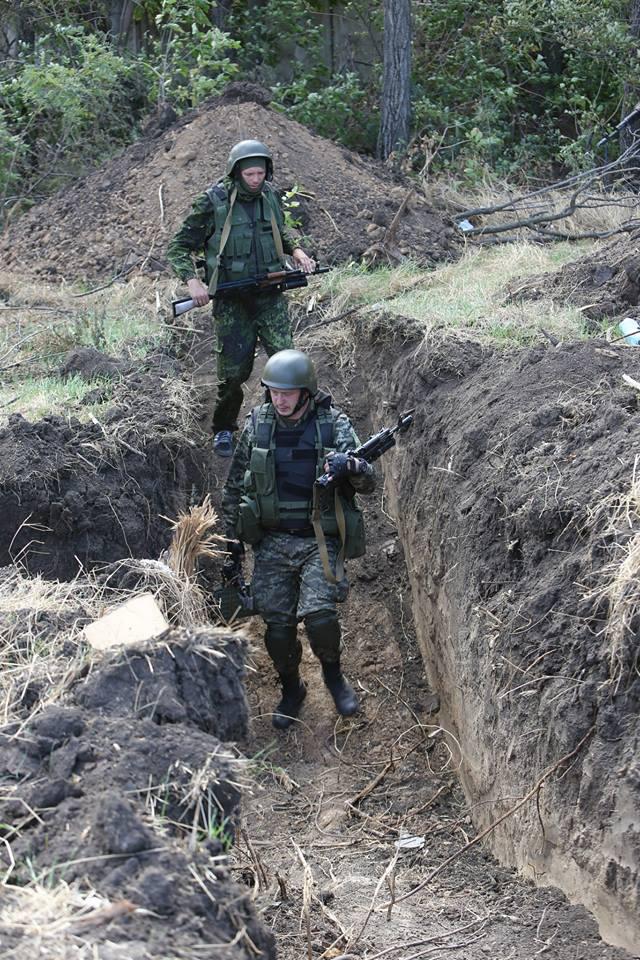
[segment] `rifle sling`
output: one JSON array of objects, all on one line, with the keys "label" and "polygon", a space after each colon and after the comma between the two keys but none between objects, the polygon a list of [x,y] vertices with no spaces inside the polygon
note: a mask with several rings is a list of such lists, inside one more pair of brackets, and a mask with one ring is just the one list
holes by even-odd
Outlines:
[{"label": "rifle sling", "polygon": [[335,585],[345,578],[344,559],[346,539],[346,526],[344,513],[337,486],[334,492],[334,503],[335,513],[340,539],[340,547],[336,560],[336,566],[335,575],[332,569],[327,548],[325,535],[321,525],[320,516],[319,493],[318,487],[314,485],[313,504],[311,520],[317,543],[325,577],[328,582]]}]

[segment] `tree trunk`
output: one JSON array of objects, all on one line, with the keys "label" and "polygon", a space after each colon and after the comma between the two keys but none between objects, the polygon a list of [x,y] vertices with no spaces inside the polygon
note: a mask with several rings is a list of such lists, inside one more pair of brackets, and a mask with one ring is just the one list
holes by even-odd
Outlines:
[{"label": "tree trunk", "polygon": [[409,138],[411,105],[410,92],[411,58],[411,0],[384,0],[383,77],[383,85],[381,103],[381,118],[378,142],[378,156],[386,160],[392,152],[406,148]]}]

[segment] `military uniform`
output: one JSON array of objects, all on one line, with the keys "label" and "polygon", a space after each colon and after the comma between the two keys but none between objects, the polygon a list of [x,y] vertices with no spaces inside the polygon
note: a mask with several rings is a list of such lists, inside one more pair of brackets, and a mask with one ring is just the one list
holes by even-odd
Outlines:
[{"label": "military uniform", "polygon": [[[271,156],[263,145],[249,140],[250,147],[265,149],[268,175],[259,193],[248,191],[239,178],[232,176],[235,163],[233,150],[225,178],[197,197],[188,216],[169,244],[168,261],[179,278],[186,282],[196,275],[194,255],[205,256],[208,283],[214,277],[218,283],[244,279],[284,269],[284,254],[291,254],[297,245],[285,225],[280,199],[268,180],[271,174]],[[217,362],[218,396],[213,419],[214,432],[237,430],[237,418],[243,399],[242,385],[251,375],[257,343],[261,342],[269,356],[293,345],[287,304],[283,294],[276,292],[228,292],[214,298],[213,309]],[[228,237],[223,236],[228,217],[229,221]],[[244,157],[252,157],[253,153],[244,151]]]},{"label": "military uniform", "polygon": [[[330,692],[332,676],[344,684],[340,669],[340,627],[335,605],[347,596],[347,577],[335,576],[338,556],[342,546],[335,521],[335,486],[326,490],[317,504],[326,550],[325,563],[312,521],[314,482],[331,452],[347,453],[361,445],[347,416],[331,406],[331,397],[319,392],[312,396],[302,417],[296,421],[280,418],[270,402],[254,408],[247,418],[233,456],[222,499],[222,511],[228,537],[251,543],[254,551],[253,595],[256,609],[266,623],[265,645],[286,691],[297,688],[305,696],[297,673],[303,652],[297,631],[297,621],[304,621],[311,648],[321,662]],[[360,460],[362,472],[339,481],[340,498],[344,508],[359,516],[355,494],[370,494],[375,488],[374,468]],[[288,350],[270,359],[265,370],[279,358],[299,353]],[[334,576],[329,581],[325,567],[327,560]]]}]

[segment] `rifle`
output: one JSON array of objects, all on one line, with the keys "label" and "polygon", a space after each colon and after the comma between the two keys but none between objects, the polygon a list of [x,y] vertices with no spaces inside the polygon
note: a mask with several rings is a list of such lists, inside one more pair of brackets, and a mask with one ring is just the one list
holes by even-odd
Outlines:
[{"label": "rifle", "polygon": [[[406,432],[413,422],[413,409],[399,416],[397,424],[393,427],[382,429],[354,451],[348,451],[347,456],[365,460],[371,464],[396,444],[396,434]],[[319,487],[330,487],[337,479],[330,474],[324,473],[315,481]]]},{"label": "rifle", "polygon": [[[301,270],[288,270],[284,270],[239,280],[222,282],[217,286],[215,295],[229,291],[274,290],[280,292],[308,285],[308,274]],[[172,314],[174,319],[190,310],[195,306],[192,298],[182,298],[172,301]],[[316,267],[311,275],[322,274],[330,271],[332,267]]]}]

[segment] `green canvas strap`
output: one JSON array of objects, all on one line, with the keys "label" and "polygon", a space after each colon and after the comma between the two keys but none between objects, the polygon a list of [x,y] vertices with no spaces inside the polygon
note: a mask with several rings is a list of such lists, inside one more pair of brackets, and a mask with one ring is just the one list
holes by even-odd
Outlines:
[{"label": "green canvas strap", "polygon": [[332,569],[327,548],[325,535],[321,525],[320,515],[319,492],[318,486],[314,486],[313,503],[311,520],[316,539],[325,577],[328,582],[335,585],[345,578],[344,560],[346,537],[346,527],[344,513],[338,490],[334,491],[334,507],[341,545],[337,555],[335,575]]},{"label": "green canvas strap", "polygon": [[221,234],[220,245],[216,260],[216,264],[213,270],[208,289],[210,297],[214,297],[217,288],[219,268],[221,257],[229,237],[231,231],[233,207],[237,196],[237,187],[232,190],[230,198],[229,208]]},{"label": "green canvas strap", "polygon": [[280,261],[284,264],[285,256],[281,235],[271,200],[271,194],[269,194],[268,199],[272,232],[275,248]]}]

